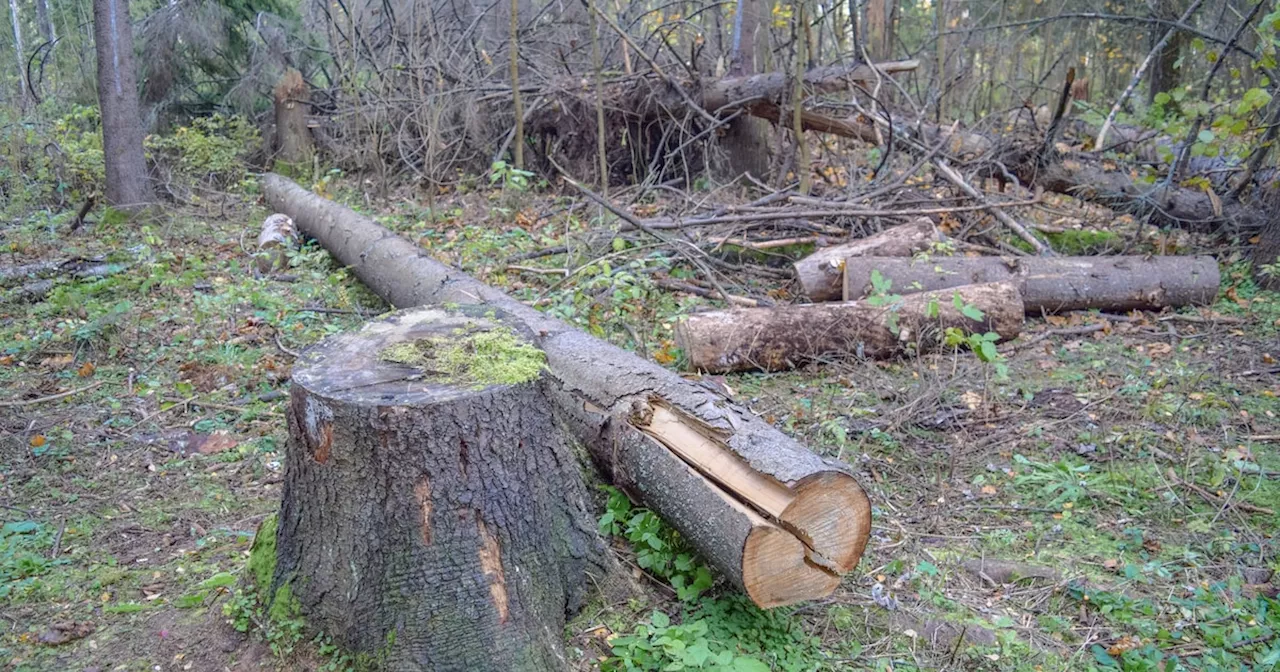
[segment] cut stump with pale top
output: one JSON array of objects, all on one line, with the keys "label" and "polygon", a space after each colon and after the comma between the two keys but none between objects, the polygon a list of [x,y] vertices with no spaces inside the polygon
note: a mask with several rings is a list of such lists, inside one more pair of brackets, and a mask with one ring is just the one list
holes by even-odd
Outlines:
[{"label": "cut stump with pale top", "polygon": [[[329,634],[346,649],[375,657],[386,670],[564,670],[562,638],[566,616],[579,608],[603,555],[576,460],[559,433],[540,380],[541,354],[494,319],[475,310],[416,309],[371,322],[359,332],[334,336],[305,353],[295,367],[289,410],[290,438],[277,545],[276,586],[288,585],[309,625]],[[493,356],[479,339],[495,336],[514,350]]]}]

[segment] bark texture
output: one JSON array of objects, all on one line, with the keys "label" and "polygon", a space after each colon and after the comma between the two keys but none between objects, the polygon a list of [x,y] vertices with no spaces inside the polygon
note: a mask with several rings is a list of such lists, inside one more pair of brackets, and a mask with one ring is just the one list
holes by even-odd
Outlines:
[{"label": "bark texture", "polygon": [[337,638],[347,649],[373,656],[383,669],[435,671],[563,670],[566,664],[560,639],[566,618],[584,603],[589,570],[603,555],[574,456],[556,430],[550,403],[538,382],[487,386],[439,380],[419,368],[380,360],[379,354],[390,346],[432,337],[455,338],[458,330],[492,328],[493,322],[461,313],[430,309],[403,312],[367,325],[361,332],[336,336],[307,351],[295,366],[289,410],[290,438],[277,544],[277,587],[288,584],[310,624]]},{"label": "bark texture", "polygon": [[97,58],[98,92],[102,121],[103,149],[105,164],[105,197],[108,204],[118,208],[136,207],[152,203],[153,197],[143,150],[144,129],[139,107],[131,23],[127,0],[93,0],[95,49]]},{"label": "bark texture", "polygon": [[[625,469],[634,494],[680,531],[725,576],[747,589],[750,583],[743,573],[751,534],[738,511],[753,508],[739,492],[722,497],[709,479],[665,479],[658,471],[627,460],[634,452],[618,450],[619,437],[655,444],[659,441],[643,418],[656,404],[674,409],[727,456],[791,493],[797,507],[750,529],[772,536],[784,532],[805,540],[805,551],[829,565],[828,569],[806,562],[794,569],[808,577],[793,584],[815,587],[805,594],[785,593],[785,601],[763,602],[766,607],[827,595],[835,584],[816,574],[831,571],[842,574],[857,564],[870,530],[870,507],[847,466],[818,457],[742,407],[670,371],[574,329],[432,259],[419,248],[348,209],[306,191],[279,175],[266,175],[263,186],[269,202],[278,211],[290,215],[301,231],[315,238],[380,296],[397,306],[433,304],[481,305],[500,311],[508,323],[518,325],[547,356],[549,387],[566,428],[594,453],[624,461],[605,471],[606,477]],[[734,529],[708,535],[707,520],[739,520]],[[815,514],[810,509],[831,492],[834,504]],[[818,494],[804,494],[818,477],[829,478]],[[697,501],[706,503],[692,510],[683,504]],[[764,544],[778,550],[787,544]]]},{"label": "bark texture", "polygon": [[18,77],[20,99],[25,107],[28,97],[28,88],[25,73],[25,54],[23,44],[23,37],[19,7],[17,0],[9,0],[14,43],[16,70]]},{"label": "bark texture", "polygon": [[[740,116],[730,122],[718,143],[725,155],[722,177],[725,181],[737,179],[745,174],[767,182],[774,152],[771,126],[763,120],[749,116]],[[755,74],[769,53],[768,28],[769,15],[764,0],[737,0],[730,67],[730,74],[739,76]],[[714,111],[734,99],[725,98],[720,101],[704,102],[703,106]]]},{"label": "bark texture", "polygon": [[872,292],[871,275],[876,271],[892,283],[890,291],[900,293],[939,290],[977,283],[1010,282],[1018,286],[1028,314],[1036,314],[1087,309],[1111,311],[1148,310],[1213,303],[1218,291],[1220,279],[1217,261],[1211,257],[1181,257],[1107,256],[1101,257],[936,257],[921,261],[884,257],[850,257],[845,264],[846,297],[851,300],[865,297]]},{"label": "bark texture", "polygon": [[868,237],[821,249],[794,263],[794,272],[804,295],[813,302],[838,300],[842,297],[846,259],[859,256],[892,257],[909,257],[917,252],[927,250],[932,243],[944,240],[944,236],[937,230],[930,219],[922,217],[905,224],[890,228]]},{"label": "bark texture", "polygon": [[38,28],[43,39],[47,42],[51,42],[57,39],[56,28],[52,18],[48,0],[35,0]]},{"label": "bark texture", "polygon": [[[956,327],[968,332],[997,332],[1004,341],[1020,334],[1024,308],[1016,285],[1009,283],[991,283],[910,295],[894,300],[846,302],[704,312],[686,317],[677,327],[677,341],[688,356],[690,369],[718,373],[752,370],[776,371],[798,367],[813,362],[852,357],[886,358],[912,351],[919,353],[940,347],[946,327]],[[963,315],[954,304],[954,293],[965,303],[982,310],[983,319],[975,320]]]},{"label": "bark texture", "polygon": [[309,90],[299,71],[289,67],[274,88],[274,109],[276,126],[277,157],[293,174],[299,174],[310,167],[315,149],[313,140],[307,124],[307,117],[309,106]]}]

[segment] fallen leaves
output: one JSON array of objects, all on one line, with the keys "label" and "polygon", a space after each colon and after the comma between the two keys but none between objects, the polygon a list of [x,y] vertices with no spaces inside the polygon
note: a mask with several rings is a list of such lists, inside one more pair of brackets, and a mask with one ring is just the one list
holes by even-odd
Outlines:
[{"label": "fallen leaves", "polygon": [[90,622],[82,622],[69,621],[52,623],[49,628],[37,636],[37,641],[42,644],[50,646],[57,646],[81,639],[96,631],[96,626]]},{"label": "fallen leaves", "polygon": [[40,360],[39,365],[44,368],[55,370],[60,370],[65,368],[72,364],[74,357],[70,354],[61,354],[44,358]]}]

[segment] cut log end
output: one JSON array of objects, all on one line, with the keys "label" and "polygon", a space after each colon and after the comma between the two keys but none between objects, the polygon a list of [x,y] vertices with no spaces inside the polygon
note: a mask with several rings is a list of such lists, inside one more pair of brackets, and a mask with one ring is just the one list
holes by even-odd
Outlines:
[{"label": "cut log end", "polygon": [[869,499],[855,479],[847,474],[832,471],[817,473],[803,480],[793,488],[795,495],[793,502],[781,515],[781,523],[799,537],[813,552],[810,560],[840,574],[850,572],[861,558],[870,535],[871,523],[871,508]]},{"label": "cut log end", "polygon": [[752,522],[742,555],[742,579],[749,596],[761,607],[773,607],[828,596],[839,582],[841,576],[856,567],[870,534],[870,502],[853,477],[838,471],[818,471],[788,486],[757,470],[728,448],[717,433],[655,399],[632,412],[631,423],[679,458]]},{"label": "cut log end", "polygon": [[845,262],[846,258],[862,256],[893,257],[909,257],[917,252],[927,250],[931,244],[945,239],[927,217],[922,217],[902,225],[893,227],[868,237],[821,249],[795,263],[794,271],[803,293],[809,300],[815,302],[841,299]]},{"label": "cut log end", "polygon": [[776,526],[761,523],[748,536],[743,553],[743,582],[749,597],[761,608],[779,607],[828,596],[841,583],[839,575],[811,561],[808,557],[808,549],[796,536]]}]

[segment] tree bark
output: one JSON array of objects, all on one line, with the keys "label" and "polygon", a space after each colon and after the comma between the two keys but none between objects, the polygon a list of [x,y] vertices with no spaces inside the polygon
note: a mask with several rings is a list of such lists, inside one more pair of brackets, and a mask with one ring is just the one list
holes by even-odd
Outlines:
[{"label": "tree bark", "polygon": [[[945,328],[954,327],[969,332],[997,332],[1003,340],[1018,336],[1023,320],[1023,303],[1016,286],[1007,282],[966,286],[953,290],[915,294],[895,299],[817,304],[705,312],[688,316],[676,327],[677,342],[687,355],[689,369],[717,373],[754,370],[773,371],[786,370],[814,362],[853,357],[887,358],[910,352],[922,353],[942,346]],[[962,302],[982,310],[983,318],[976,320],[964,315],[953,303],[957,292]]]},{"label": "tree bark", "polygon": [[19,86],[20,99],[25,107],[28,98],[28,89],[26,77],[25,56],[19,8],[17,0],[9,0],[12,24],[13,35]]},{"label": "tree bark", "polygon": [[867,49],[871,58],[875,60],[888,60],[891,56],[893,50],[894,34],[894,20],[896,16],[896,6],[897,0],[869,0],[867,7]]},{"label": "tree bark", "polygon": [[309,89],[300,72],[293,68],[288,68],[274,88],[274,109],[276,125],[276,145],[278,165],[288,173],[297,176],[304,175],[310,170],[315,150],[312,136],[307,124],[307,117],[309,110]]},{"label": "tree bark", "polygon": [[48,42],[54,42],[57,38],[57,34],[56,29],[49,6],[48,0],[35,0],[35,4],[37,13],[38,28],[43,39]]},{"label": "tree bark", "polygon": [[576,330],[426,256],[419,248],[346,208],[316,196],[280,176],[269,174],[263,179],[267,200],[278,212],[289,214],[301,230],[316,239],[378,294],[396,306],[431,304],[481,305],[501,312],[506,323],[518,326],[548,356],[547,388],[568,431],[590,449],[605,472],[675,527],[727,579],[746,590],[759,606],[776,606],[825,596],[858,563],[870,531],[870,504],[845,465],[821,459],[745,409],[668,370]]},{"label": "tree bark", "polygon": [[523,104],[519,84],[519,12],[520,0],[511,0],[509,10],[509,73],[512,92],[512,98],[514,122],[513,157],[513,166],[520,171],[524,168],[524,115]]},{"label": "tree bark", "polygon": [[338,335],[309,350],[295,366],[288,414],[290,438],[278,535],[275,591],[287,584],[310,624],[331,635],[347,650],[372,656],[386,669],[436,671],[558,671],[565,668],[561,637],[566,617],[579,609],[587,597],[588,573],[603,557],[578,466],[554,424],[551,405],[537,380],[513,385],[488,385],[443,379],[422,367],[383,360],[385,350],[441,339],[454,342],[471,333],[502,326],[478,314],[427,309],[400,313],[367,325],[361,332]]},{"label": "tree bark", "polygon": [[[1159,33],[1150,33],[1151,47],[1157,51],[1149,79],[1147,103],[1152,104],[1156,95],[1161,92],[1166,92],[1178,86],[1178,79],[1177,61],[1181,55],[1182,45],[1185,40],[1184,34],[1178,31],[1171,31],[1169,38],[1161,44]],[[1178,20],[1181,13],[1176,0],[1153,0],[1152,4],[1154,18],[1169,20]]]},{"label": "tree bark", "polygon": [[[718,143],[726,155],[720,179],[735,180],[746,174],[767,183],[774,151],[771,140],[772,130],[770,124],[758,118],[744,115],[730,121]],[[737,0],[729,75],[738,76],[755,74],[768,54],[769,20],[767,5],[761,0]],[[713,110],[720,106],[703,104],[708,109]]]},{"label": "tree bark", "polygon": [[871,277],[875,271],[892,284],[889,291],[899,293],[941,290],[977,283],[1008,282],[1018,285],[1027,313],[1034,314],[1090,309],[1109,311],[1148,310],[1212,303],[1217,294],[1220,280],[1217,262],[1212,257],[1154,257],[1132,256],[1094,257],[934,257],[920,261],[900,258],[863,256],[848,258],[845,264],[845,295],[848,300],[860,299],[872,292]]},{"label": "tree bark", "polygon": [[287,258],[288,252],[296,247],[297,241],[296,228],[291,218],[286,215],[278,214],[272,214],[265,219],[257,241],[257,252],[254,259],[257,270],[262,274],[270,273],[274,269],[284,269],[287,264]]},{"label": "tree bark", "polygon": [[105,197],[108,204],[118,208],[127,208],[145,205],[154,201],[143,150],[143,120],[140,114],[134,64],[134,51],[128,0],[93,0],[95,48],[97,60],[98,91],[101,113],[106,178]]},{"label": "tree bark", "polygon": [[[733,74],[704,85],[700,97],[702,106],[713,113],[731,111],[734,105],[749,105],[757,101],[779,101],[787,92],[789,77],[787,73],[779,71],[752,74]],[[805,90],[813,93],[832,92],[845,89],[857,83],[875,80],[875,69],[887,74],[913,71],[919,67],[919,60],[909,60],[877,62],[874,69],[864,64],[826,66],[807,71],[804,75]]]},{"label": "tree bark", "polygon": [[[1280,268],[1280,217],[1273,216],[1266,223],[1260,232],[1258,242],[1251,254],[1251,259],[1256,269],[1260,271],[1260,265],[1275,265]],[[1268,288],[1280,288],[1280,271],[1276,274],[1257,275]],[[1272,193],[1267,196],[1267,200],[1272,203],[1280,200],[1280,193]]]},{"label": "tree bark", "polygon": [[905,224],[893,227],[871,236],[818,250],[794,263],[794,270],[804,295],[812,302],[839,300],[843,295],[845,263],[847,258],[860,256],[877,257],[909,257],[918,252],[927,250],[931,244],[946,239],[937,230],[930,219],[922,217]]}]

